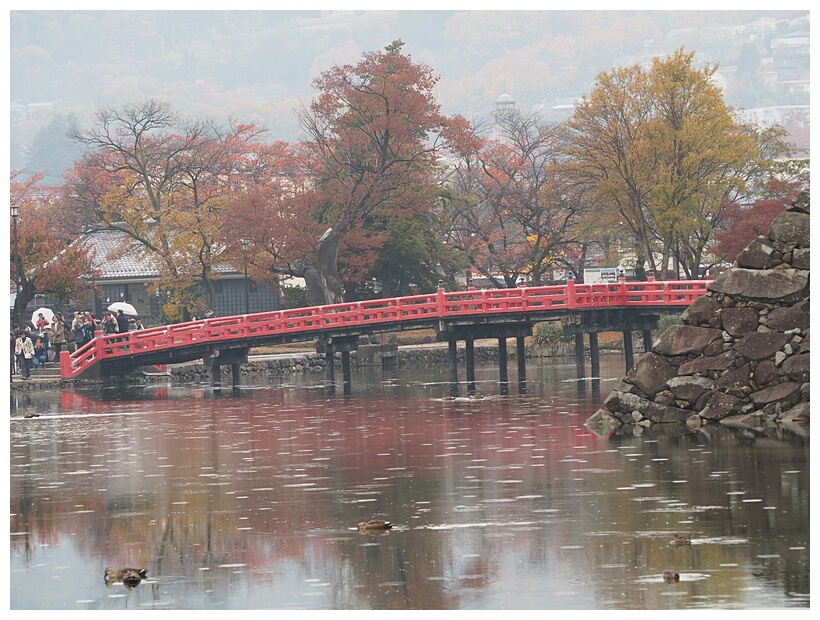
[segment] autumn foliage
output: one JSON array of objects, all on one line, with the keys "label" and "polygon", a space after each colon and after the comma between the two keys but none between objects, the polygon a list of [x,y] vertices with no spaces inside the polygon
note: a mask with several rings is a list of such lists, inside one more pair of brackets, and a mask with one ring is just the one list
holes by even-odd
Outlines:
[{"label": "autumn foliage", "polygon": [[232,118],[225,127],[210,120],[184,119],[165,102],[152,100],[100,110],[92,127],[72,135],[86,150],[61,187],[47,193],[12,178],[12,203],[20,206],[21,304],[45,290],[64,300],[78,295],[95,279],[90,257],[79,240],[89,227],[105,227],[123,232],[122,252],[139,245],[161,273],[152,292],[161,293],[166,316],[183,319],[211,304],[214,284],[225,264],[274,289],[292,275],[306,279],[308,305],[327,304],[379,294],[396,295],[434,287],[457,272],[499,277],[499,286],[515,286],[522,276],[535,285],[556,280],[558,271],[579,276],[593,253],[609,266],[629,254],[638,272],[644,266],[660,274],[674,262],[694,278],[705,257],[730,260],[781,211],[793,193],[809,185],[805,166],[783,164],[791,155],[781,132],[738,123],[711,81],[716,67],[696,67],[694,54],[681,51],[645,66],[619,67],[602,75],[568,121],[559,125],[543,122],[537,114],[499,113],[494,120],[495,137],[491,139],[462,117],[443,115],[434,93],[438,80],[432,69],[404,52],[401,40],[364,55],[358,63],[333,66],[313,81],[317,96],[296,112],[305,138],[296,144],[269,139],[264,129]]},{"label": "autumn foliage", "polygon": [[14,315],[18,320],[26,319],[21,311],[39,293],[47,293],[61,301],[84,297],[93,289],[98,272],[93,266],[93,256],[87,246],[82,243],[74,243],[67,217],[56,200],[54,191],[37,185],[42,178],[38,175],[21,182],[19,173],[12,173],[10,181],[10,201],[18,210],[17,223],[17,255],[14,254],[13,231],[11,237],[11,267],[12,283],[18,284],[18,295],[15,302]]},{"label": "autumn foliage", "polygon": [[775,218],[786,210],[788,203],[782,199],[759,200],[750,207],[745,207],[735,203],[726,209],[724,217],[730,224],[727,228],[717,234],[718,245],[717,249],[725,262],[731,262],[735,261],[739,253],[752,241],[760,235],[766,235],[770,225]]}]

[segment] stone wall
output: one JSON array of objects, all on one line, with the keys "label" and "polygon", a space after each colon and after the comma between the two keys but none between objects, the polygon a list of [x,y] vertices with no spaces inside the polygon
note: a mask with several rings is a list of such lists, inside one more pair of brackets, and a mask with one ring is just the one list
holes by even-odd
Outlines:
[{"label": "stone wall", "polygon": [[767,236],[759,236],[743,250],[732,267],[715,279],[704,296],[691,305],[682,316],[684,324],[670,327],[653,343],[653,351],[642,356],[604,401],[604,407],[587,421],[587,426],[609,432],[624,424],[648,426],[654,423],[681,422],[694,426],[710,423],[756,427],[772,423],[798,425],[809,422],[809,346],[810,342],[809,281],[810,214],[808,193],[802,193],[770,226]]}]

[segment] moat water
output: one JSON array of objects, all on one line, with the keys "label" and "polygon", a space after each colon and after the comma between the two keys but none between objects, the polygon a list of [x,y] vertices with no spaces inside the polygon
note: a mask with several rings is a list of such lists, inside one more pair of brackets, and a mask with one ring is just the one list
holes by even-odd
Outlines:
[{"label": "moat water", "polygon": [[[10,605],[12,610],[227,609],[335,610],[528,609],[664,610],[809,608],[810,602],[810,453],[808,440],[785,433],[759,434],[709,425],[696,431],[676,424],[602,438],[584,427],[623,370],[620,358],[603,359],[601,381],[576,382],[573,359],[530,360],[526,387],[518,384],[512,363],[508,394],[499,386],[497,368],[478,366],[476,388],[484,398],[450,397],[446,368],[403,369],[394,373],[354,369],[351,393],[330,390],[323,374],[245,377],[242,389],[216,392],[208,385],[177,384],[72,392],[12,392],[10,410]],[[148,575],[136,589],[103,582],[107,567],[147,567]],[[389,519],[396,527],[383,535],[359,534],[356,523],[371,518]],[[679,581],[665,582],[664,570],[679,572]],[[690,536],[689,544],[675,544],[675,534]]]}]

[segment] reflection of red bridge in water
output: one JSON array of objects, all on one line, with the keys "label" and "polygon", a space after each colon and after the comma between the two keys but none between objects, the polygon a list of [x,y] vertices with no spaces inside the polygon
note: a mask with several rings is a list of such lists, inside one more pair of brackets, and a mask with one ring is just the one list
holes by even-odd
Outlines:
[{"label": "reflection of red bridge in water", "polygon": [[656,328],[659,315],[680,312],[705,293],[710,280],[628,282],[577,285],[570,280],[567,285],[447,292],[363,301],[216,318],[152,328],[96,338],[73,353],[62,352],[60,366],[62,379],[111,377],[126,375],[144,366],[174,364],[200,359],[213,367],[215,385],[218,381],[220,365],[233,366],[234,384],[238,383],[239,364],[247,362],[249,348],[298,341],[315,341],[317,350],[325,352],[328,360],[328,375],[332,382],[334,353],[341,352],[345,381],[349,385],[349,352],[356,348],[360,335],[419,329],[436,329],[438,340],[449,342],[451,379],[457,381],[456,342],[466,340],[468,381],[472,380],[472,349],[474,338],[498,338],[501,381],[506,382],[506,338],[516,337],[518,351],[519,377],[524,376],[524,337],[530,335],[534,323],[561,320],[565,332],[575,334],[579,376],[583,376],[583,334],[589,334],[594,377],[597,363],[597,332],[621,331],[625,334],[624,345],[628,369],[632,366],[631,331],[643,331],[645,344],[651,347],[650,330]]}]

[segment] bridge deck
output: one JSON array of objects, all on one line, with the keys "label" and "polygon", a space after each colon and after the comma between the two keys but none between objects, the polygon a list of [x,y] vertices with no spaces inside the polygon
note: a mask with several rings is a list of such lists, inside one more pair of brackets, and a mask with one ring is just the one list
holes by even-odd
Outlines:
[{"label": "bridge deck", "polygon": [[570,280],[567,285],[449,292],[372,300],[215,318],[152,328],[96,338],[73,353],[63,352],[60,357],[61,377],[65,379],[77,378],[95,368],[109,371],[142,365],[178,363],[205,357],[220,349],[238,349],[322,338],[354,337],[361,334],[429,328],[446,329],[447,325],[518,324],[558,320],[573,313],[604,309],[629,309],[642,313],[663,313],[685,308],[706,292],[709,281],[695,280],[577,285]]}]

